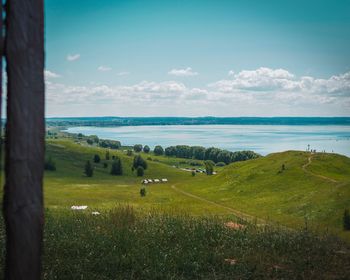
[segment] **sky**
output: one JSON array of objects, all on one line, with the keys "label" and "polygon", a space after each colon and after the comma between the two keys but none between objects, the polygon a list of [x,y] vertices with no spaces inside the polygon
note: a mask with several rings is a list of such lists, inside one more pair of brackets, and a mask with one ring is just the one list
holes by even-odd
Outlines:
[{"label": "sky", "polygon": [[98,0],[45,0],[45,36],[46,58],[45,74],[46,88],[46,113],[47,117],[102,116],[350,116],[350,1],[252,0]]}]

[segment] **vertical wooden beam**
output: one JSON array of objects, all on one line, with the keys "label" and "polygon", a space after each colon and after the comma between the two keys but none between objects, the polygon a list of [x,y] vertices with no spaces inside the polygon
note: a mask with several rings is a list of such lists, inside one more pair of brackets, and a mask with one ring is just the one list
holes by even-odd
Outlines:
[{"label": "vertical wooden beam", "polygon": [[44,19],[43,0],[8,0],[6,6],[6,29],[5,50],[8,81],[7,120],[6,126],[5,165],[4,213],[6,228],[6,250],[5,279],[16,279],[37,280],[41,278],[41,260],[43,229],[43,200],[42,189],[44,158],[44,139],[45,133],[44,110]]}]

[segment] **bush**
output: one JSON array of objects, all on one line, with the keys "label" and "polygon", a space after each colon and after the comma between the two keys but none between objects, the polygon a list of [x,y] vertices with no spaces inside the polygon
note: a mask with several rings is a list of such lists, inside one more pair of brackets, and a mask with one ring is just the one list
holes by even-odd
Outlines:
[{"label": "bush", "polygon": [[135,152],[141,152],[142,150],[142,145],[140,144],[136,144],[136,146],[135,144],[133,148]]},{"label": "bush", "polygon": [[196,174],[196,173],[193,169],[191,173],[192,175],[193,178]]},{"label": "bush", "polygon": [[137,169],[137,176],[142,177],[144,174],[144,168],[142,166],[138,166]]},{"label": "bush", "polygon": [[140,193],[141,197],[147,196],[146,195],[146,191],[145,187],[143,187],[140,189]]},{"label": "bush", "polygon": [[107,168],[108,167],[108,163],[104,162],[103,164],[103,168]]},{"label": "bush", "polygon": [[155,146],[154,150],[154,154],[158,156],[161,155],[165,154],[164,153],[164,148],[163,150],[162,146],[158,145],[156,146]]},{"label": "bush", "polygon": [[140,166],[142,166],[144,170],[146,170],[148,166],[146,161],[140,156],[142,155],[136,155],[134,158],[133,165],[131,166],[135,169],[136,169]]},{"label": "bush", "polygon": [[84,170],[85,175],[88,177],[92,177],[93,175],[93,167],[90,162],[89,160],[88,160],[85,165]]},{"label": "bush", "polygon": [[127,156],[132,156],[133,155],[133,151],[131,150],[127,150]]},{"label": "bush", "polygon": [[87,140],[86,140],[89,145],[92,145],[94,143],[93,140],[92,140],[88,138]]},{"label": "bush", "polygon": [[149,153],[150,151],[150,147],[147,145],[145,145],[143,149],[143,150],[145,153]]},{"label": "bush", "polygon": [[213,161],[209,160],[207,160],[203,163],[205,163],[206,174],[208,175],[212,175],[214,171],[214,165],[215,165]]},{"label": "bush", "polygon": [[110,159],[110,153],[107,149],[105,156],[105,159],[108,160]]},{"label": "bush", "polygon": [[112,175],[122,175],[123,171],[122,167],[122,163],[119,157],[116,157],[112,164],[111,170],[110,173]]},{"label": "bush", "polygon": [[56,171],[56,165],[54,161],[53,161],[51,157],[50,157],[46,159],[45,158],[44,168],[45,170],[52,171]]},{"label": "bush", "polygon": [[99,155],[97,154],[95,154],[93,160],[95,163],[99,163],[101,160]]},{"label": "bush", "polygon": [[349,210],[347,209],[344,210],[343,220],[343,224],[344,230],[350,230],[350,217]]},{"label": "bush", "polygon": [[216,166],[221,167],[226,166],[226,163],[224,162],[219,162],[215,164]]}]

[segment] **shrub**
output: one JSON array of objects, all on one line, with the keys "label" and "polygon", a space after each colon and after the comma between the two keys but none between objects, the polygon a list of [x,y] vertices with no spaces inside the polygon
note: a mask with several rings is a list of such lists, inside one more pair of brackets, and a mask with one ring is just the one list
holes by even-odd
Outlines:
[{"label": "shrub", "polygon": [[107,168],[108,167],[108,163],[104,162],[103,164],[103,168]]},{"label": "shrub", "polygon": [[100,161],[101,160],[99,155],[97,154],[95,154],[93,160],[95,163],[99,163]]},{"label": "shrub", "polygon": [[146,161],[140,156],[142,155],[136,155],[134,158],[133,165],[134,169],[136,169],[140,166],[142,166],[144,170],[146,170],[148,166]]},{"label": "shrub", "polygon": [[89,160],[88,160],[85,165],[84,170],[85,175],[88,177],[92,177],[93,175],[93,167],[90,162]]},{"label": "shrub", "polygon": [[86,140],[89,145],[92,145],[94,143],[93,140],[92,140],[89,138]]},{"label": "shrub", "polygon": [[105,156],[105,159],[108,160],[110,159],[110,153],[107,149]]},{"label": "shrub", "polygon": [[46,159],[45,158],[44,168],[45,170],[52,171],[56,171],[56,165],[54,161],[53,161],[51,157],[50,157]]},{"label": "shrub", "polygon": [[144,168],[142,166],[138,166],[137,169],[137,176],[142,177],[144,174]]},{"label": "shrub", "polygon": [[224,162],[219,162],[215,164],[216,166],[221,167],[226,166],[226,163]]},{"label": "shrub", "polygon": [[203,163],[205,163],[206,174],[208,175],[212,175],[214,171],[214,162],[210,160],[207,160]]},{"label": "shrub", "polygon": [[133,155],[133,151],[131,150],[127,150],[127,156],[132,156]]},{"label": "shrub", "polygon": [[112,175],[122,175],[123,171],[122,167],[122,163],[119,157],[116,157],[112,164],[111,170],[110,173]]},{"label": "shrub", "polygon": [[158,156],[161,155],[165,154],[164,153],[164,148],[163,150],[162,146],[158,145],[156,146],[155,146],[154,150],[154,154]]},{"label": "shrub", "polygon": [[145,153],[149,153],[150,151],[150,147],[147,145],[145,145],[143,149],[143,150]]},{"label": "shrub", "polygon": [[143,186],[140,190],[140,193],[141,197],[147,196],[146,195],[146,190]]},{"label": "shrub", "polygon": [[136,144],[136,146],[135,144],[133,148],[135,152],[141,152],[143,147],[142,146],[141,144]]},{"label": "shrub", "polygon": [[193,169],[191,173],[193,177],[197,174],[196,173]]},{"label": "shrub", "polygon": [[344,210],[343,220],[343,224],[344,230],[350,230],[350,217],[349,210],[347,209]]}]

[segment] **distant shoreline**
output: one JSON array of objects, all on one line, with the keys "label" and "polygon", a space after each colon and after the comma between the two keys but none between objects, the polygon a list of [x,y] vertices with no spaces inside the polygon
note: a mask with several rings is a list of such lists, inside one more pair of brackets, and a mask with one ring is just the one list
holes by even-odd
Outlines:
[{"label": "distant shoreline", "polygon": [[52,126],[100,126],[104,127],[125,126],[139,126],[162,125],[331,125],[350,126],[350,117],[72,117],[74,118],[67,117],[57,118],[46,118],[47,125]]}]

